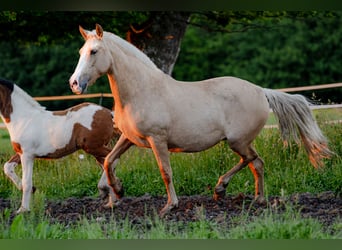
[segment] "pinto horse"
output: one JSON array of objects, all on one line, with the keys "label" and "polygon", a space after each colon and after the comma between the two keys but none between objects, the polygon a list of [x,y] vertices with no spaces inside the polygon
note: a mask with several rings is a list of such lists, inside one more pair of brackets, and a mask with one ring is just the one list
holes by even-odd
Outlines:
[{"label": "pinto horse", "polygon": [[[114,129],[113,122],[113,116],[111,110],[95,104],[89,103],[83,103],[62,111],[48,111],[25,92],[15,84],[7,80],[0,79],[0,115],[8,130],[13,148],[16,153],[4,166],[4,172],[23,193],[21,206],[17,212],[19,213],[30,210],[29,204],[31,191],[35,189],[32,185],[32,176],[34,159],[39,158],[56,159],[70,154],[82,148],[87,153],[93,155],[102,167],[105,157],[111,150],[109,143],[119,135],[118,131]],[[98,185],[99,190],[103,197],[109,193],[109,199],[116,199],[116,197],[108,185],[105,173],[103,173]],[[22,181],[15,173],[14,168],[22,162]]]},{"label": "pinto horse", "polygon": [[97,24],[95,31],[84,30],[80,25],[79,30],[86,42],[81,49],[78,63],[74,72],[69,80],[71,90],[76,94],[81,94],[102,75],[107,74],[112,93],[115,100],[115,116],[114,120],[118,128],[122,133],[118,141],[105,160],[104,167],[109,183],[119,199],[122,188],[115,175],[115,168],[119,158],[130,146],[135,145],[152,149],[165,184],[168,197],[167,202],[160,212],[160,216],[164,216],[173,208],[178,206],[178,200],[174,187],[172,177],[172,171],[169,158],[169,152],[197,152],[205,150],[213,146],[222,140],[226,140],[231,149],[241,157],[239,163],[219,178],[214,191],[214,199],[218,200],[224,196],[228,184],[232,177],[247,165],[254,175],[255,183],[255,198],[264,199],[264,163],[252,146],[253,141],[262,129],[267,120],[271,108],[279,120],[282,138],[285,142],[293,138],[298,144],[301,139],[312,163],[315,167],[323,165],[323,158],[328,158],[332,154],[327,145],[327,140],[314,120],[307,100],[302,95],[292,95],[269,89],[265,89],[244,80],[233,77],[221,77],[195,82],[181,82],[164,73],[142,52],[131,44],[112,33],[103,31],[102,27]]}]

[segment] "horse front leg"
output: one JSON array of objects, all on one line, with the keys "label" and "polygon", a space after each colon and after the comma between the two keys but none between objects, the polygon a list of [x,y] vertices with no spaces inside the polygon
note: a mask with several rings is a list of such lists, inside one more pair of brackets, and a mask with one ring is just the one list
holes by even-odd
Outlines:
[{"label": "horse front leg", "polygon": [[178,200],[173,183],[172,176],[172,169],[170,164],[169,153],[167,145],[165,141],[156,139],[157,138],[149,138],[148,140],[152,149],[158,164],[162,178],[166,187],[166,189],[168,197],[167,203],[164,207],[159,213],[160,217],[163,217],[173,209],[173,208],[178,207]]},{"label": "horse front leg", "polygon": [[19,178],[15,172],[15,167],[21,162],[19,154],[15,154],[15,155],[11,157],[9,161],[7,161],[4,165],[4,172],[7,177],[12,181],[19,190],[22,190],[22,186],[21,179]]},{"label": "horse front leg", "polygon": [[32,181],[33,167],[34,157],[32,156],[28,156],[24,154],[21,155],[22,169],[22,201],[21,206],[17,212],[18,213],[27,212],[25,211],[30,211],[30,202],[32,187]]},{"label": "horse front leg", "polygon": [[120,179],[115,175],[115,168],[119,160],[120,156],[130,148],[130,147],[134,144],[130,141],[122,134],[112,150],[106,157],[103,165],[105,176],[106,174],[108,184],[112,189],[115,195],[115,201],[110,198],[106,206],[108,207],[112,207],[117,204],[119,199],[123,196],[124,192]]}]

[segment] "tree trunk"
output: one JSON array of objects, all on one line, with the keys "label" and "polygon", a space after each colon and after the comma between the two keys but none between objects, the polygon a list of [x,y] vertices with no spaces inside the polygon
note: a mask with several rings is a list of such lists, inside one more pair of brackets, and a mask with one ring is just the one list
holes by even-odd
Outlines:
[{"label": "tree trunk", "polygon": [[188,20],[190,16],[191,12],[176,12],[169,11],[165,12],[151,12],[150,16],[147,21],[141,24],[131,24],[126,39],[141,50],[165,73],[171,75],[175,63],[179,54],[181,41],[187,28]]}]

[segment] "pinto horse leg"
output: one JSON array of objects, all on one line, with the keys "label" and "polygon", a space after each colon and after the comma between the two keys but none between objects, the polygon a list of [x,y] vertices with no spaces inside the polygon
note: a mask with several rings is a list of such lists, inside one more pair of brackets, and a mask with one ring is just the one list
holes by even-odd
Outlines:
[{"label": "pinto horse leg", "polygon": [[232,150],[241,156],[241,158],[238,164],[236,165],[225,174],[221,176],[220,177],[217,184],[216,183],[214,194],[213,196],[214,200],[218,200],[224,197],[225,196],[226,188],[229,182],[234,175],[253,161],[258,157],[256,152],[255,151],[250,145],[247,147],[242,147],[240,144],[239,147],[235,147],[237,148],[231,146]]},{"label": "pinto horse leg", "polygon": [[[119,179],[115,175],[115,167],[117,164],[121,155],[129,149],[129,148],[134,144],[130,141],[122,134],[113,149],[106,157],[103,165],[104,171],[106,175],[108,183],[111,187],[114,192],[117,199],[120,199],[123,195],[123,190],[122,185]],[[115,205],[110,200],[106,206],[112,207]]]},{"label": "pinto horse leg", "polygon": [[173,208],[178,206],[178,200],[173,183],[172,176],[172,169],[170,165],[170,160],[169,153],[167,145],[164,141],[159,141],[155,138],[149,138],[148,140],[152,149],[158,164],[162,177],[163,180],[166,187],[168,198],[167,203],[164,207],[159,213],[160,217],[163,217],[173,209]]},{"label": "pinto horse leg", "polygon": [[23,190],[22,197],[22,201],[21,206],[17,212],[18,213],[25,212],[30,210],[30,204],[29,206],[31,195],[32,185],[32,181],[33,167],[34,157],[23,154],[22,156],[21,154],[22,170],[22,192]]},{"label": "pinto horse leg", "polygon": [[[100,194],[100,198],[104,201],[108,200],[105,206],[106,207],[113,207],[113,204],[118,204],[118,200],[113,190],[109,185],[107,179],[106,172],[105,174],[104,170],[98,184],[98,189]],[[120,182],[121,184],[121,181]]]},{"label": "pinto horse leg", "polygon": [[108,202],[110,202],[115,203],[117,199],[112,189],[108,184],[105,172],[103,170],[103,166],[105,158],[111,151],[111,149],[105,146],[101,146],[103,147],[96,147],[96,149],[88,149],[87,153],[88,153],[94,156],[101,167],[102,173],[102,175],[99,181],[97,186],[99,191],[100,197],[103,200],[109,199]]},{"label": "pinto horse leg", "polygon": [[[8,178],[12,181],[19,190],[22,190],[22,181],[17,175],[14,170],[18,164],[19,165],[21,162],[20,155],[18,154],[16,154],[12,156],[9,161],[7,161],[4,165],[4,172]],[[34,193],[36,189],[33,185],[32,188],[31,192]]]},{"label": "pinto horse leg", "polygon": [[22,189],[21,179],[16,175],[15,170],[14,170],[17,165],[21,163],[20,156],[19,154],[15,154],[15,155],[11,157],[9,161],[7,161],[4,165],[4,172],[8,178],[12,181],[19,190],[23,190]]}]

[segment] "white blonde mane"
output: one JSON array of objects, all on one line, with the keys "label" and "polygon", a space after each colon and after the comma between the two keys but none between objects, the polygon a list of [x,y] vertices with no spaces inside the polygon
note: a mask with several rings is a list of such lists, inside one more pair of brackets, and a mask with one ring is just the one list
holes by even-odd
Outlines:
[{"label": "white blonde mane", "polygon": [[[155,69],[160,70],[147,55],[140,50],[136,47],[130,43],[118,36],[112,33],[108,32],[104,32],[104,38],[108,38],[108,41],[112,41],[113,42],[118,46],[127,54],[129,54],[133,56],[147,65],[148,65],[153,69]],[[107,41],[106,39],[103,41]]]},{"label": "white blonde mane", "polygon": [[15,83],[14,88],[14,93],[19,96],[20,99],[25,99],[30,106],[36,109],[44,110],[47,108],[43,106],[42,106],[35,100],[23,90],[18,86]]}]

